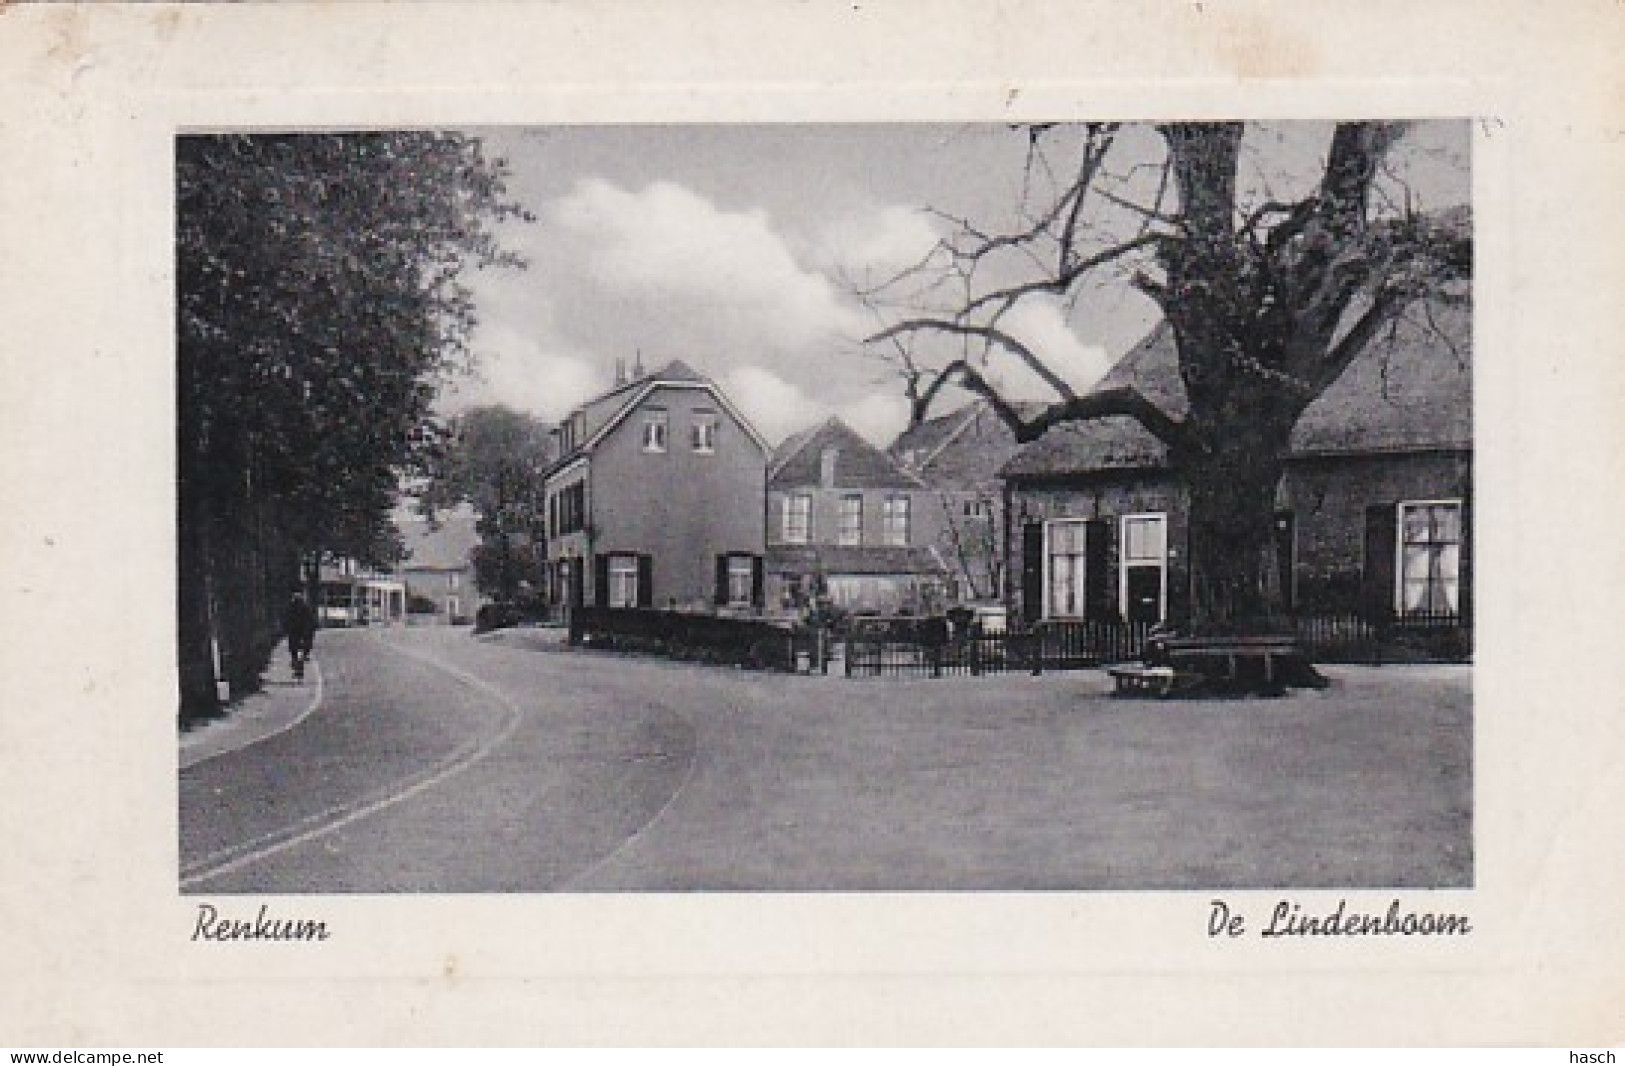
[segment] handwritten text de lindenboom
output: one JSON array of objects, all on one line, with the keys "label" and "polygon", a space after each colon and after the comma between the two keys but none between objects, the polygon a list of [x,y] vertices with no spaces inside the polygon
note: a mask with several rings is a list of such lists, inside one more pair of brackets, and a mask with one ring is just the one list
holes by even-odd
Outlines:
[{"label": "handwritten text de lindenboom", "polygon": [[[1361,936],[1465,936],[1473,931],[1468,916],[1460,913],[1415,911],[1407,908],[1397,896],[1391,900],[1384,912],[1374,913],[1351,910],[1346,899],[1339,899],[1335,907],[1326,909],[1310,908],[1289,899],[1278,900],[1270,913],[1268,924],[1255,934],[1261,938]],[[1209,937],[1239,938],[1254,932],[1253,922],[1224,899],[1215,899],[1210,902],[1207,930]]]}]

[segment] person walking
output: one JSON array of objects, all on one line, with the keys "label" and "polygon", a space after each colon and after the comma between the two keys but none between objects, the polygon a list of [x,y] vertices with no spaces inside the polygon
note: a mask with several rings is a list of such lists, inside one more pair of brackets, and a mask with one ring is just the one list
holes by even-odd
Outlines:
[{"label": "person walking", "polygon": [[292,594],[283,614],[283,626],[288,645],[292,670],[296,681],[302,681],[305,665],[312,651],[316,626],[316,615],[302,592],[296,590]]}]

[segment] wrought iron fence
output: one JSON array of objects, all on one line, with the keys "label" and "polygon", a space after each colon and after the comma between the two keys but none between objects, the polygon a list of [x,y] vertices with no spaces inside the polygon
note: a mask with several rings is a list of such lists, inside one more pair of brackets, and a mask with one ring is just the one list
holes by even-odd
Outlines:
[{"label": "wrought iron fence", "polygon": [[[670,658],[785,672],[843,674],[848,677],[935,677],[1076,670],[1139,660],[1155,625],[1147,622],[1101,621],[1046,621],[1024,630],[986,633],[975,627],[954,627],[937,618],[865,619],[844,633],[762,620],[644,609],[583,607],[570,611],[569,638],[572,644],[662,655]],[[1471,623],[1457,615],[1410,615],[1373,621],[1355,613],[1302,614],[1291,620],[1298,641],[1312,660],[1321,663],[1464,661],[1471,658]]]}]

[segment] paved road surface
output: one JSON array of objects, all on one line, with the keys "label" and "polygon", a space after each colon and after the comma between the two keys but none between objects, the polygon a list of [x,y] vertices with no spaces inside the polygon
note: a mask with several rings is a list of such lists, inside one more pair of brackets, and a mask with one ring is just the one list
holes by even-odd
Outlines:
[{"label": "paved road surface", "polygon": [[1332,690],[1273,701],[1143,702],[1110,700],[1098,673],[905,682],[781,677],[538,646],[524,631],[476,639],[464,628],[324,632],[318,650],[325,688],[321,706],[284,733],[181,770],[181,887],[191,893],[592,891],[596,890],[1162,888],[1469,885],[1472,873],[1470,672],[1465,668],[1347,670]]}]

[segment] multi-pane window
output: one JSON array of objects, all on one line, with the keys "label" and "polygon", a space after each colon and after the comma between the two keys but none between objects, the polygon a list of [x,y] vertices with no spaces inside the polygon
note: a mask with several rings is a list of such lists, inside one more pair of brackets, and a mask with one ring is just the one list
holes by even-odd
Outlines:
[{"label": "multi-pane window", "polygon": [[863,515],[863,496],[856,494],[841,496],[840,503],[838,541],[840,545],[860,545],[862,541]]},{"label": "multi-pane window", "polygon": [[910,501],[908,496],[890,496],[885,499],[883,513],[884,541],[887,545],[898,546],[905,546],[909,543]]},{"label": "multi-pane window", "polygon": [[809,542],[811,529],[811,496],[806,494],[792,494],[784,497],[782,522],[784,542],[794,544],[805,544]]},{"label": "multi-pane window", "polygon": [[585,528],[585,506],[586,502],[585,481],[578,481],[554,494],[550,501],[550,513],[551,531],[554,536],[569,534]]},{"label": "multi-pane window", "polygon": [[754,576],[754,561],[751,556],[733,555],[728,557],[727,568],[727,593],[729,606],[748,606],[753,602]]},{"label": "multi-pane window", "polygon": [[691,427],[691,447],[694,452],[707,454],[714,453],[716,448],[716,438],[718,422],[716,414],[711,412],[699,412],[694,417]]},{"label": "multi-pane window", "polygon": [[1082,617],[1084,613],[1086,536],[1086,524],[1082,521],[1056,521],[1048,524],[1046,532],[1046,567],[1048,575],[1048,601],[1046,615],[1050,617]]},{"label": "multi-pane window", "polygon": [[669,421],[668,413],[664,410],[655,409],[647,412],[644,417],[642,447],[645,452],[665,452],[667,448]]},{"label": "multi-pane window", "polygon": [[1459,609],[1462,518],[1460,501],[1432,501],[1401,504],[1398,509],[1399,535],[1398,595],[1400,612],[1407,614],[1455,614]]},{"label": "multi-pane window", "polygon": [[1120,574],[1119,597],[1123,616],[1130,621],[1156,622],[1162,619],[1165,613],[1166,521],[1163,514],[1124,515],[1121,521]]},{"label": "multi-pane window", "polygon": [[623,608],[638,606],[638,558],[634,555],[612,555],[609,560],[608,573],[609,582],[608,595],[608,606]]}]

